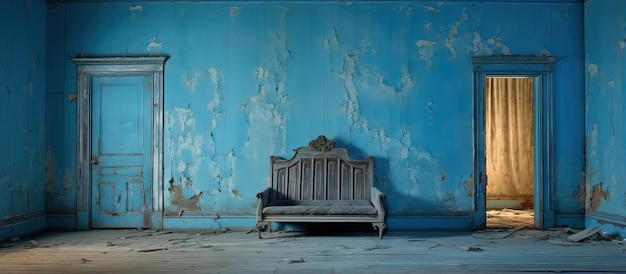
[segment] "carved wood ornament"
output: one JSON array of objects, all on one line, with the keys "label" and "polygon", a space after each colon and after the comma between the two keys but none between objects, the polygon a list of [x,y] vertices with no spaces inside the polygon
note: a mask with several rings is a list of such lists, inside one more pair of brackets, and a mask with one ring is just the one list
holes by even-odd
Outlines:
[{"label": "carved wood ornament", "polygon": [[331,150],[335,147],[335,143],[331,140],[327,139],[324,135],[320,135],[315,139],[309,142],[309,147],[313,150],[323,152],[327,152]]}]

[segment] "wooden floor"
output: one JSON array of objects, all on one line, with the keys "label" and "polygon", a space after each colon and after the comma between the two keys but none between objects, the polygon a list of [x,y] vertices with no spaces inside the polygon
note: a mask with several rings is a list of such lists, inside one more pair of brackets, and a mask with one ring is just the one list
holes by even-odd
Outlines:
[{"label": "wooden floor", "polygon": [[388,232],[381,241],[374,231],[368,232],[314,235],[295,232],[278,232],[266,233],[264,239],[258,239],[256,233],[248,231],[167,231],[145,230],[95,230],[75,232],[50,232],[0,244],[0,272],[5,273],[88,273],[135,272],[206,273],[423,273],[477,272],[481,273],[526,272],[613,272],[626,271],[626,247],[623,239],[595,237],[576,243],[567,241],[566,237],[575,231],[564,229],[541,231],[530,229],[492,229],[487,231],[464,232]]}]

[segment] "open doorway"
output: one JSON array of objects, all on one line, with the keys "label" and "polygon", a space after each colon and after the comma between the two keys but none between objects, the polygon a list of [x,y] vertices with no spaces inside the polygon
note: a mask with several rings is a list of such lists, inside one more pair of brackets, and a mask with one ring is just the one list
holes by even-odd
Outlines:
[{"label": "open doorway", "polygon": [[554,97],[553,84],[554,80],[553,65],[556,59],[549,56],[479,56],[470,58],[473,66],[473,88],[474,102],[473,106],[474,114],[474,185],[475,189],[474,210],[472,218],[472,229],[483,229],[487,227],[487,185],[493,183],[487,174],[486,157],[486,122],[485,111],[487,78],[532,78],[533,122],[533,156],[534,160],[533,167],[534,171],[533,184],[534,189],[532,202],[534,227],[541,229],[548,229],[554,227],[555,220],[553,203],[554,181],[553,136]]},{"label": "open doorway", "polygon": [[486,77],[485,82],[485,170],[487,175],[486,192],[486,206],[487,228],[511,228],[534,227],[534,195],[535,189],[534,174],[535,152],[534,143],[534,77],[516,77],[500,76],[498,77]]}]

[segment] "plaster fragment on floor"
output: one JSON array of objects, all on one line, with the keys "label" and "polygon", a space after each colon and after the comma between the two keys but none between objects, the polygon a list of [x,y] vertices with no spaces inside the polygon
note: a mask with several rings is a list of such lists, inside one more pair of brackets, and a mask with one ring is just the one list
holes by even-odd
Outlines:
[{"label": "plaster fragment on floor", "polygon": [[601,231],[597,226],[592,226],[568,237],[567,236],[567,240],[574,242],[578,242],[587,238]]}]

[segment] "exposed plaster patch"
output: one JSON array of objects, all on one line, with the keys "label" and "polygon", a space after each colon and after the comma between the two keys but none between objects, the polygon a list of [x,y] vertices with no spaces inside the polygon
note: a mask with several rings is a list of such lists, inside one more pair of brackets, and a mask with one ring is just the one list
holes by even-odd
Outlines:
[{"label": "exposed plaster patch", "polygon": [[512,55],[510,48],[502,42],[501,33],[499,29],[498,29],[495,36],[486,40],[487,41],[482,41],[482,38],[479,32],[474,32],[474,38],[472,42],[473,46],[474,53],[477,55],[493,55],[495,50],[499,51],[503,55]]},{"label": "exposed plaster patch", "polygon": [[342,68],[338,76],[342,83],[346,93],[346,99],[340,107],[344,112],[354,128],[367,130],[367,121],[363,118],[360,117],[360,110],[358,100],[357,82],[358,80],[358,68],[357,63],[359,59],[360,50],[356,49],[345,49],[340,46],[336,30],[334,27],[324,41],[325,46],[329,49],[331,66],[331,73],[333,66],[333,56],[337,51],[343,56]]},{"label": "exposed plaster patch", "polygon": [[354,127],[367,130],[367,122],[364,118],[360,117],[360,110],[358,100],[358,92],[356,87],[357,75],[357,65],[359,50],[355,50],[351,53],[344,51],[343,68],[339,75],[339,77],[344,85],[346,93],[346,99],[341,106],[341,110],[344,111]]},{"label": "exposed plaster patch", "polygon": [[[207,108],[208,108],[211,115],[210,125],[209,130],[212,133],[221,118],[221,107],[222,93],[224,85],[224,79],[223,74],[216,69],[212,67],[207,70],[207,73],[209,78],[214,87],[213,92],[213,97],[211,101],[207,104]],[[213,137],[209,139],[212,147],[214,147]]]},{"label": "exposed plaster patch", "polygon": [[551,54],[551,52],[547,49],[538,41],[536,42],[535,51],[535,55],[542,56],[550,56]]},{"label": "exposed plaster patch", "polygon": [[183,108],[173,107],[167,118],[167,126],[169,134],[169,146],[171,150],[171,164],[172,178],[178,178],[178,183],[184,187],[182,194],[187,200],[194,195],[201,192],[193,187],[193,183],[192,178],[195,177],[198,165],[203,161],[202,150],[203,137],[196,133],[196,123],[193,112],[190,108]]},{"label": "exposed plaster patch", "polygon": [[458,21],[457,21],[452,24],[448,33],[448,37],[444,40],[444,44],[448,50],[450,55],[452,59],[456,59],[456,49],[454,46],[454,41],[458,34],[458,29],[460,25],[467,22],[469,18],[469,17],[465,8],[463,10],[460,17]]},{"label": "exposed plaster patch", "polygon": [[194,72],[191,76],[187,70],[185,70],[183,75],[182,78],[183,83],[192,93],[195,92],[195,86],[196,86],[199,75],[199,73],[198,72]]},{"label": "exposed plaster patch", "polygon": [[424,22],[424,28],[427,32],[428,31],[432,29],[432,25],[434,25],[430,22],[426,22],[425,24]]},{"label": "exposed plaster patch", "polygon": [[433,112],[433,103],[434,105],[433,101],[428,101],[427,105],[423,108],[428,112],[428,115],[431,120],[434,119]]},{"label": "exposed plaster patch", "polygon": [[441,209],[455,209],[456,205],[456,194],[454,190],[445,190],[445,191],[438,192],[440,191],[435,192],[435,196],[438,204]]},{"label": "exposed plaster patch", "polygon": [[375,55],[377,53],[375,49],[372,48],[372,43],[370,38],[368,37],[366,37],[361,40],[360,45],[361,48],[364,52],[369,50],[369,52],[373,55]]},{"label": "exposed plaster patch", "polygon": [[407,16],[411,16],[413,7],[409,6],[400,6],[397,8],[393,8],[395,11],[396,9],[399,10],[401,12],[402,12]]},{"label": "exposed plaster patch", "polygon": [[233,6],[229,7],[229,17],[232,19],[230,20],[237,18],[239,14],[241,9],[241,7],[236,6]]},{"label": "exposed plaster patch", "polygon": [[160,56],[160,52],[162,47],[162,43],[157,42],[157,37],[156,35],[152,37],[151,37],[148,42],[147,49],[148,55],[153,56]]},{"label": "exposed plaster patch", "polygon": [[192,196],[187,198],[183,196],[183,186],[179,185],[170,185],[169,190],[171,194],[171,203],[179,210],[200,210],[199,202],[201,193]]},{"label": "exposed plaster patch", "polygon": [[423,6],[423,9],[428,12],[432,13],[436,15],[440,15],[441,11],[440,12],[441,2],[440,4],[439,2],[437,7],[427,6]]},{"label": "exposed plaster patch", "polygon": [[[261,153],[264,155],[271,155],[276,153],[276,143],[284,144],[286,141],[286,132],[287,114],[280,110],[287,107],[286,96],[283,89],[283,83],[276,82],[277,77],[271,77],[269,69],[258,67],[256,73],[256,78],[258,86],[258,93],[250,98],[241,108],[244,113],[248,127],[248,140],[244,146],[249,148],[256,153]],[[259,155],[248,155],[256,158]]]},{"label": "exposed plaster patch", "polygon": [[135,12],[139,12],[140,14],[143,10],[143,6],[139,5],[137,5],[131,4],[131,5],[128,10],[129,14]]},{"label": "exposed plaster patch", "polygon": [[590,81],[591,82],[596,76],[597,78],[598,72],[598,68],[597,64],[595,64],[590,63],[587,67],[587,71]]},{"label": "exposed plaster patch", "polygon": [[[248,139],[244,145],[242,154],[253,159],[263,159],[268,155],[273,155],[278,152],[282,154],[287,140],[287,124],[289,107],[285,85],[287,78],[287,70],[291,60],[291,53],[287,46],[288,42],[286,27],[286,16],[289,8],[280,7],[281,17],[270,37],[266,46],[268,64],[256,68],[255,75],[257,83],[257,94],[249,98],[241,107],[244,114],[248,129]],[[277,145],[282,146],[279,152]]]},{"label": "exposed plaster patch", "polygon": [[[378,128],[371,131],[373,143],[378,144],[378,148],[380,152],[386,154],[385,158],[389,160],[389,165],[395,167],[389,170],[391,178],[408,178],[406,184],[401,185],[407,189],[398,191],[410,197],[419,197],[426,191],[432,191],[434,186],[436,193],[444,195],[440,197],[448,202],[452,201],[442,197],[445,196],[445,187],[440,184],[432,185],[435,183],[440,183],[444,182],[446,177],[444,169],[432,155],[432,154],[422,148],[414,147],[411,143],[410,131],[407,127],[402,130],[402,136],[398,139],[393,138],[382,128]],[[387,178],[380,178],[384,181]]]},{"label": "exposed plaster patch", "polygon": [[224,78],[223,73],[212,67],[207,70],[208,77],[214,88],[213,91],[213,98],[207,105],[211,118],[209,126],[209,138],[208,143],[209,149],[208,153],[209,157],[209,171],[211,175],[217,182],[217,188],[209,190],[208,195],[215,196],[222,192],[223,185],[226,184],[228,188],[234,187],[235,166],[236,158],[232,149],[229,148],[225,156],[219,155],[217,146],[215,142],[213,133],[218,124],[221,119],[222,114],[221,113],[222,95],[224,86]]},{"label": "exposed plaster patch", "polygon": [[403,96],[408,95],[409,91],[413,89],[416,84],[412,74],[409,69],[408,65],[404,65],[401,70],[401,75],[397,89],[395,85],[391,85],[387,84],[383,76],[381,75],[376,76],[378,80],[378,88],[381,90],[385,90],[389,94],[393,96]]},{"label": "exposed plaster patch", "polygon": [[231,192],[234,196],[240,199],[243,199],[244,197],[244,196],[239,190],[235,189],[234,188]]},{"label": "exposed plaster patch", "polygon": [[419,40],[415,43],[417,48],[418,60],[422,61],[425,65],[426,67],[430,67],[432,65],[432,61],[434,54],[434,47],[438,43],[434,41],[424,40]]},{"label": "exposed plaster patch", "polygon": [[603,200],[609,200],[609,192],[603,188],[603,183],[599,183],[595,185],[594,184],[592,191],[590,201],[590,209],[594,211],[596,211]]}]

